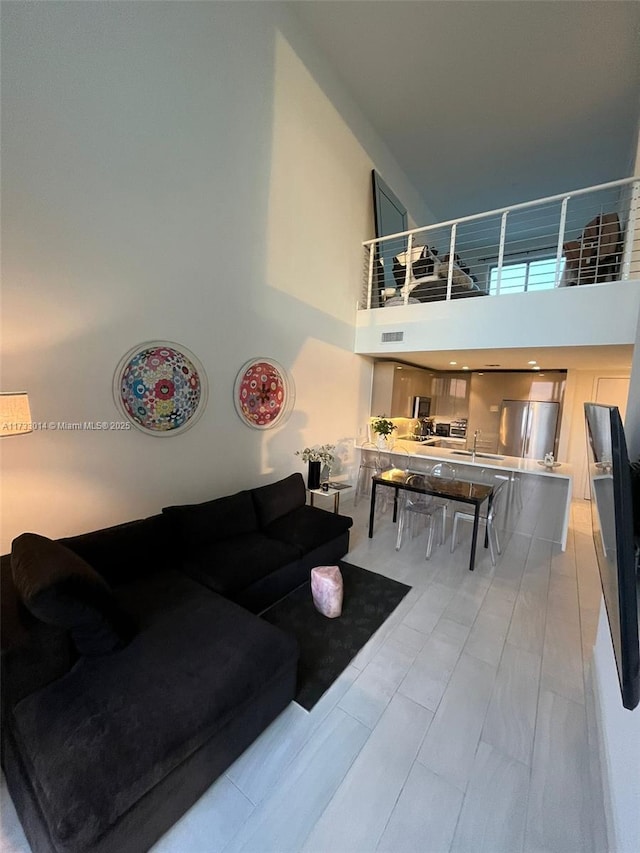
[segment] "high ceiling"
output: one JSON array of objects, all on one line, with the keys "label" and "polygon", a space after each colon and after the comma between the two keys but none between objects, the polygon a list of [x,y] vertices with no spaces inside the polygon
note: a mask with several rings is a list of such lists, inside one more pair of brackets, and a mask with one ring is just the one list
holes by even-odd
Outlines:
[{"label": "high ceiling", "polygon": [[435,216],[440,221],[629,176],[631,170],[640,105],[640,2],[537,0],[417,0],[332,0],[292,3],[309,32]]}]

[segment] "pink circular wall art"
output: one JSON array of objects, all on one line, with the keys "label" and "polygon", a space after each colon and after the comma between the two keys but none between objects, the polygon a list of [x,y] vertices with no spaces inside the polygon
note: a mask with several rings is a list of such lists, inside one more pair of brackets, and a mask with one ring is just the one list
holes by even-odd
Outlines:
[{"label": "pink circular wall art", "polygon": [[249,426],[260,429],[269,429],[286,420],[293,406],[294,398],[294,390],[292,381],[283,367],[271,359],[259,358],[245,363],[237,375],[234,388],[234,403],[239,416]]}]

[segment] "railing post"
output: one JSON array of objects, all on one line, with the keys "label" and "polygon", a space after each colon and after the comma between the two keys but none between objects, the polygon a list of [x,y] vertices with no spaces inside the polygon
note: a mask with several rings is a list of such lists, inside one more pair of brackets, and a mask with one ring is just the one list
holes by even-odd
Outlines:
[{"label": "railing post", "polygon": [[447,281],[447,288],[446,299],[451,300],[453,272],[457,227],[457,223],[453,223],[451,230],[451,234],[449,254],[449,265]]},{"label": "railing post", "polygon": [[640,181],[634,181],[632,186],[628,222],[626,231],[621,270],[621,280],[629,279],[634,243],[637,239],[640,245],[640,233],[635,235],[635,226],[637,210],[640,197]]},{"label": "railing post", "polygon": [[[500,295],[500,290],[503,264],[506,235],[506,230],[507,218],[509,211],[505,211],[501,218],[500,238],[498,260],[498,270],[496,286],[496,295]],[[488,283],[490,289],[490,280]]]},{"label": "railing post", "polygon": [[567,207],[570,196],[566,196],[562,201],[561,208],[556,258],[556,262],[554,278],[555,286],[558,287],[560,277],[559,275],[561,262],[563,253],[563,248],[566,224],[566,217]]},{"label": "railing post", "polygon": [[375,245],[371,244],[368,248],[369,249],[368,270],[367,295],[367,309],[371,310],[372,306],[373,275],[373,267],[375,251]]},{"label": "railing post", "polygon": [[412,258],[413,234],[409,234],[407,241],[406,258],[405,275],[405,279],[402,291],[404,303],[407,306],[410,292],[410,283],[412,272]]}]

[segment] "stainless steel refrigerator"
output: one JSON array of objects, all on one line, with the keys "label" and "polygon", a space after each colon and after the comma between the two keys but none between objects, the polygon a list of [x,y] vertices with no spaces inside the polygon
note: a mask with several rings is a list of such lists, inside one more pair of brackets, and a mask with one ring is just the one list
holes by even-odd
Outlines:
[{"label": "stainless steel refrigerator", "polygon": [[556,454],[557,448],[557,433],[560,405],[556,402],[547,402],[512,400],[503,400],[500,415],[498,442],[498,453],[508,456],[541,459],[549,452]]}]

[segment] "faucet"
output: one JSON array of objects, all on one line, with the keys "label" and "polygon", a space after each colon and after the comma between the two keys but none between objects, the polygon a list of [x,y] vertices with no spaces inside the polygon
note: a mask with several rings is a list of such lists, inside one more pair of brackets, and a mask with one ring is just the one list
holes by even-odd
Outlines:
[{"label": "faucet", "polygon": [[477,450],[477,443],[478,439],[481,434],[481,430],[477,429],[474,433],[474,438],[472,452],[472,461],[475,461],[475,458]]}]

